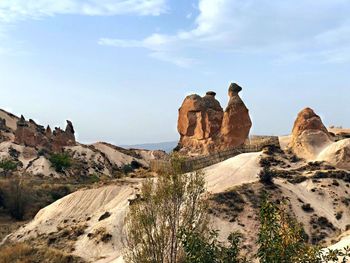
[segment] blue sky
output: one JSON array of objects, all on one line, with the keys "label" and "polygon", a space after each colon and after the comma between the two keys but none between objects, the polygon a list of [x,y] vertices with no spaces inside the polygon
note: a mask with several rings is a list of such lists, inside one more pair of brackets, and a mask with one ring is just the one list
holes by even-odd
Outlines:
[{"label": "blue sky", "polygon": [[126,0],[0,0],[0,97],[1,107],[32,118],[43,124],[64,126],[66,118],[73,120],[80,141],[87,142],[102,140],[118,144],[127,144],[168,141],[179,139],[176,129],[177,111],[185,95],[195,92],[202,95],[209,90],[215,90],[223,108],[227,103],[227,89],[230,82],[237,82],[244,88],[242,95],[250,111],[253,121],[253,134],[286,134],[291,130],[296,113],[308,105],[321,115],[326,124],[350,126],[350,9],[350,1],[344,0]]}]

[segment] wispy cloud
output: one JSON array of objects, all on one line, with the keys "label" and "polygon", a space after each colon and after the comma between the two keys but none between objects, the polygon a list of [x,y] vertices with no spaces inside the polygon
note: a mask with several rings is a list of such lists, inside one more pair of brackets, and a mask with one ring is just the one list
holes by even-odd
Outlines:
[{"label": "wispy cloud", "polygon": [[166,11],[166,0],[0,0],[0,21],[11,22],[27,19],[33,19],[63,14],[75,14],[91,16],[107,16],[127,14],[146,15],[159,15]]},{"label": "wispy cloud", "polygon": [[19,22],[31,19],[44,19],[45,17],[49,17],[68,14],[73,15],[98,16],[134,15],[145,16],[157,16],[167,11],[167,0],[0,0],[0,39],[1,49],[0,53],[4,54],[9,52],[10,49],[4,47],[6,39],[12,27],[18,24]]},{"label": "wispy cloud", "polygon": [[260,0],[199,0],[198,6],[199,14],[196,18],[192,30],[180,30],[175,34],[153,34],[141,40],[110,39],[106,38],[100,40],[99,44],[121,47],[144,48],[149,49],[151,54],[155,52],[161,52],[163,58],[169,54],[173,57],[176,53],[180,58],[183,50],[194,48],[206,50],[210,49],[230,52],[245,52],[251,54],[259,53],[272,55],[281,61],[294,61],[311,57],[327,63],[337,63],[350,61],[347,48],[350,44],[350,20],[348,16],[350,12],[350,2],[346,0],[305,0],[301,1],[289,0],[282,1]]}]

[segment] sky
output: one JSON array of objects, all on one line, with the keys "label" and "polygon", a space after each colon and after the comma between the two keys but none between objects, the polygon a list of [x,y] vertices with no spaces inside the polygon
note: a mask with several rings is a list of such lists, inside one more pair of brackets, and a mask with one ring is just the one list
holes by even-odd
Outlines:
[{"label": "sky", "polygon": [[98,141],[105,141],[117,144],[134,144],[177,140],[179,136],[176,129],[178,109],[186,95],[193,93],[204,95],[207,90],[215,90],[223,108],[228,104],[227,90],[230,82],[236,82],[244,88],[241,94],[250,112],[253,123],[252,134],[277,135],[289,133],[298,112],[305,107],[311,107],[320,115],[326,125],[350,127],[350,1],[344,0],[78,0],[0,0],[0,107],[27,118],[31,118],[44,125],[65,127],[65,119],[72,119],[79,141],[87,143]]}]

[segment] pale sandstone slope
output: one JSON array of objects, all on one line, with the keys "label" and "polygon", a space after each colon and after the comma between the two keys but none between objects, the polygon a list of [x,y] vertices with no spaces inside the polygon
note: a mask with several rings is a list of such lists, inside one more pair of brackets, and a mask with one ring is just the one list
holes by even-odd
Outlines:
[{"label": "pale sandstone slope", "polygon": [[259,165],[259,157],[261,156],[261,152],[256,153],[248,153],[242,154],[219,163],[203,169],[207,183],[207,190],[212,193],[217,193],[222,192],[234,186],[241,185],[245,183],[249,183],[258,181],[259,179],[258,175],[261,169]]}]

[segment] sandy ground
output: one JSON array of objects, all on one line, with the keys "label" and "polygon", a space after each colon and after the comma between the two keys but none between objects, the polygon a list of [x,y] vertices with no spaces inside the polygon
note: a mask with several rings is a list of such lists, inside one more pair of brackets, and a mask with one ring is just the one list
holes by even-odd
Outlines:
[{"label": "sandy ground", "polygon": [[259,180],[258,175],[261,168],[259,166],[259,157],[261,156],[261,152],[257,153],[250,153],[242,154],[206,168],[202,170],[204,171],[207,183],[207,190],[212,193],[222,192],[234,186],[257,181]]},{"label": "sandy ground", "polygon": [[146,166],[148,166],[148,164],[143,160],[137,159],[118,151],[115,149],[105,144],[101,143],[96,143],[92,145],[94,146],[94,147],[104,153],[110,161],[110,162],[114,163],[118,165],[118,167],[121,167],[127,164],[129,164],[134,160],[136,160]]},{"label": "sandy ground", "polygon": [[342,250],[347,247],[350,247],[350,231],[346,231],[348,232],[343,233],[340,238],[339,242],[338,242],[328,248],[335,250],[335,249]]},{"label": "sandy ground", "polygon": [[[84,190],[80,190],[61,199],[39,211],[33,220],[23,228],[22,228],[7,238],[11,240],[23,241],[31,238],[35,239],[38,235],[54,233],[59,229],[74,225],[79,226],[86,226],[84,234],[79,237],[74,246],[75,249],[74,254],[93,262],[111,262],[121,256],[123,244],[122,243],[124,219],[128,208],[130,198],[133,198],[135,190],[131,185],[113,185],[111,186],[106,186],[95,189]],[[110,242],[106,243],[87,237],[89,233],[94,233],[100,229],[105,229],[105,233],[113,234]],[[100,216],[107,212],[111,215],[107,218],[100,221]]]}]

